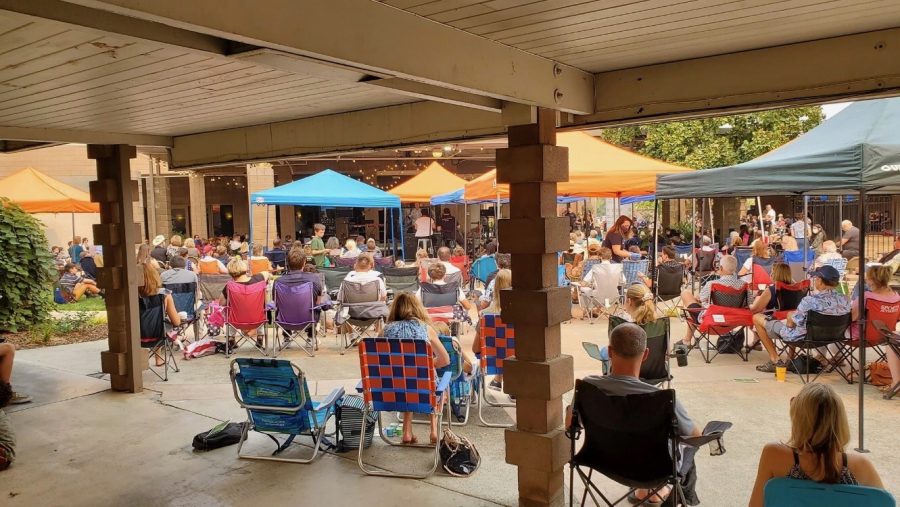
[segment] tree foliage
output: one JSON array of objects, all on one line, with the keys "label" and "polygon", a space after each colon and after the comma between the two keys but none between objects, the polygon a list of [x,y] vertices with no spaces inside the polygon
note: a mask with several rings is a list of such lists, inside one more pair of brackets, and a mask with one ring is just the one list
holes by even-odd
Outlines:
[{"label": "tree foliage", "polygon": [[738,115],[607,129],[601,134],[605,140],[634,150],[644,155],[693,168],[702,169],[725,166],[744,162],[753,159],[784,144],[820,124],[824,114],[819,106],[767,111]]},{"label": "tree foliage", "polygon": [[46,319],[52,307],[52,299],[50,295],[53,265],[42,223],[14,203],[5,198],[0,198],[0,280],[0,330],[15,332],[39,323]]}]

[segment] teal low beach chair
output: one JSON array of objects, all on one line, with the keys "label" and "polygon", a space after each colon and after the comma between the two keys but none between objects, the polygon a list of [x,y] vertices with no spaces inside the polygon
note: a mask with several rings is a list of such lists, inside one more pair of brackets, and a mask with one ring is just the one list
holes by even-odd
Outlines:
[{"label": "teal low beach chair", "polygon": [[[235,398],[248,414],[248,421],[244,423],[237,451],[240,458],[276,461],[307,464],[313,461],[320,452],[328,421],[335,413],[335,405],[344,395],[344,388],[334,388],[325,400],[317,403],[312,401],[304,374],[297,366],[286,360],[251,358],[237,358],[230,363],[230,375]],[[264,434],[273,440],[278,447],[270,456],[241,454],[241,450],[251,430]],[[313,438],[312,455],[307,458],[285,458],[276,456],[289,447],[296,437],[303,435]],[[273,434],[287,435],[287,439],[282,443]]]},{"label": "teal low beach chair", "polygon": [[810,481],[787,478],[775,478],[767,482],[764,491],[764,506],[769,507],[843,507],[847,506],[860,507],[896,507],[895,498],[888,492],[884,490],[870,487],[834,484],[827,484]]}]

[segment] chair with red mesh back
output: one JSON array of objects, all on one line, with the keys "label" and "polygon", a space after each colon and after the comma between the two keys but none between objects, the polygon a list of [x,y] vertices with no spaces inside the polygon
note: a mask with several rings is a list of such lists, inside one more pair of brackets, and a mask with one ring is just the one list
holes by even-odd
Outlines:
[{"label": "chair with red mesh back", "polygon": [[235,338],[234,347],[230,343],[230,338],[226,338],[226,356],[229,355],[245,341],[249,341],[264,355],[268,355],[265,338],[261,347],[256,341],[255,336],[250,336],[263,326],[263,337],[266,333],[267,317],[265,303],[267,283],[263,281],[248,285],[231,281],[226,284],[225,289],[228,295],[225,313],[226,336]]},{"label": "chair with red mesh back", "polygon": [[421,479],[430,476],[437,468],[440,458],[440,438],[436,444],[404,444],[392,440],[385,434],[381,414],[387,412],[409,412],[437,417],[438,430],[442,424],[452,374],[447,370],[439,379],[435,371],[432,349],[429,342],[424,340],[369,337],[362,340],[358,346],[362,379],[358,388],[363,394],[365,404],[360,435],[365,435],[368,411],[377,412],[377,423],[382,440],[392,446],[427,448],[434,451],[434,464],[425,474],[398,473],[368,468],[363,461],[365,439],[361,437],[358,458],[359,468],[368,475]]},{"label": "chair with red mesh back", "polygon": [[775,282],[776,309],[772,316],[777,320],[782,320],[786,319],[789,313],[797,309],[801,300],[809,293],[810,284],[809,280],[804,280],[798,283],[788,284],[781,282]]},{"label": "chair with red mesh back", "polygon": [[[880,300],[877,294],[865,292],[866,316],[865,346],[875,352],[876,356],[872,359],[878,361],[886,361],[886,353],[883,348],[884,344],[890,346],[889,339],[880,329],[894,330],[900,317],[900,302],[889,302]],[[853,376],[858,373],[858,355],[853,355],[860,348],[859,329],[858,322],[854,321],[850,327],[849,351],[848,355],[849,367],[849,379],[853,381]],[[881,324],[876,326],[876,322]]]},{"label": "chair with red mesh back", "polygon": [[[712,341],[712,337],[718,337],[730,334],[745,333],[747,327],[752,326],[752,318],[748,306],[747,284],[735,288],[718,283],[712,283],[710,290],[710,306],[704,310],[703,308],[683,308],[684,315],[694,339],[693,349],[698,349],[705,362],[709,363],[720,353]],[[737,354],[745,361],[749,359],[743,347]],[[694,319],[699,312],[704,312],[702,320],[698,325]]]},{"label": "chair with red mesh back", "polygon": [[515,332],[511,324],[504,323],[499,314],[482,314],[479,324],[480,325],[481,347],[480,359],[481,369],[480,394],[478,398],[478,415],[482,424],[489,427],[512,427],[513,423],[491,423],[485,420],[483,413],[484,405],[495,407],[514,407],[515,403],[495,401],[487,398],[486,375],[502,375],[504,362],[515,355]]},{"label": "chair with red mesh back", "polygon": [[773,258],[762,258],[754,256],[751,265],[751,287],[757,287],[760,285],[771,285],[772,281],[771,274],[775,259]]},{"label": "chair with red mesh back", "polygon": [[460,269],[461,274],[463,280],[463,284],[467,284],[469,281],[469,258],[466,256],[454,256],[450,258],[450,263]]}]

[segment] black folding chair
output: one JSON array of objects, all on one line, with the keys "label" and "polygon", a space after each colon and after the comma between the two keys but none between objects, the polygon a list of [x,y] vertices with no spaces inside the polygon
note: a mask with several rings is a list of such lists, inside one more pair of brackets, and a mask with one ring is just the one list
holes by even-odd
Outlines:
[{"label": "black folding chair", "polygon": [[684,279],[684,266],[680,264],[669,263],[657,266],[655,288],[656,286],[656,299],[660,307],[664,307],[668,310],[665,314],[676,312],[677,308],[680,304],[680,300]]},{"label": "black folding chair", "polygon": [[[565,432],[570,440],[570,455],[569,506],[574,504],[574,478],[577,473],[585,488],[580,505],[584,505],[589,494],[595,505],[615,506],[623,502],[638,488],[649,490],[646,498],[637,505],[644,505],[666,485],[671,485],[670,496],[674,495],[674,506],[686,503],[681,481],[686,470],[678,470],[681,459],[681,444],[696,448],[717,440],[710,453],[717,455],[726,452],[722,440],[724,433],[732,424],[727,422],[710,422],[700,437],[679,437],[675,405],[675,391],[671,389],[623,396],[608,395],[602,389],[588,381],[576,380],[571,423]],[[627,493],[612,501],[591,481],[593,470],[629,488]],[[576,441],[584,431],[584,440],[581,447],[576,453]]]},{"label": "black folding chair", "polygon": [[325,282],[325,286],[328,290],[328,294],[332,299],[336,299],[337,295],[342,283],[353,267],[338,267],[326,268],[319,268],[320,273],[324,274]]},{"label": "black folding chair", "polygon": [[837,371],[847,383],[852,383],[851,372],[845,372],[842,365],[847,359],[850,353],[849,345],[845,337],[845,333],[851,324],[851,314],[829,315],[809,310],[806,321],[806,333],[802,340],[788,343],[789,347],[798,348],[807,351],[807,356],[814,349],[818,350],[832,365],[821,368],[810,381],[810,370],[806,368],[806,373],[799,376],[804,384],[815,381],[822,373]]},{"label": "black folding chair", "polygon": [[417,266],[400,268],[392,267],[384,267],[380,270],[383,274],[386,286],[388,290],[394,297],[401,292],[411,293],[415,293],[419,287],[419,272]]},{"label": "black folding chair", "polygon": [[[165,329],[165,295],[161,294],[150,296],[143,296],[139,298],[139,312],[140,344],[142,348],[146,348],[151,362],[150,370],[162,381],[167,381],[170,367],[176,372],[180,372],[175,358],[172,341],[168,336]],[[163,360],[163,371],[162,375],[152,366],[156,359]]]},{"label": "black folding chair", "polygon": [[[670,323],[668,318],[662,318],[646,323],[640,326],[647,333],[647,347],[649,351],[647,359],[642,363],[639,376],[641,381],[655,386],[665,383],[668,388],[672,378],[670,373],[669,352]],[[608,328],[610,335],[614,328],[627,321],[619,316],[610,316]]]}]

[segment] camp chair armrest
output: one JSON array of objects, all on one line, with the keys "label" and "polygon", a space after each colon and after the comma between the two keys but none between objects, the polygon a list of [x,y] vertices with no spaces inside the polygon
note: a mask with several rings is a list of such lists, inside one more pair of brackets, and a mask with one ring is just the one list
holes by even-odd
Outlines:
[{"label": "camp chair armrest", "polygon": [[435,389],[436,395],[440,396],[445,391],[448,389],[451,382],[451,373],[448,371],[443,373],[437,384],[436,391]]},{"label": "camp chair armrest", "polygon": [[298,412],[303,409],[303,406],[276,407],[265,405],[253,405],[240,402],[240,405],[244,408],[250,410],[259,410],[269,412],[278,412],[286,414],[294,414]]},{"label": "camp chair armrest", "polygon": [[318,411],[331,409],[344,395],[345,391],[343,387],[338,387],[333,389],[326,399],[322,401],[315,405],[315,410]]},{"label": "camp chair armrest", "polygon": [[720,439],[724,435],[726,431],[732,427],[732,423],[719,421],[709,421],[704,429],[701,436],[695,437],[679,437],[678,442],[694,447],[699,447],[708,443],[714,440]]}]

